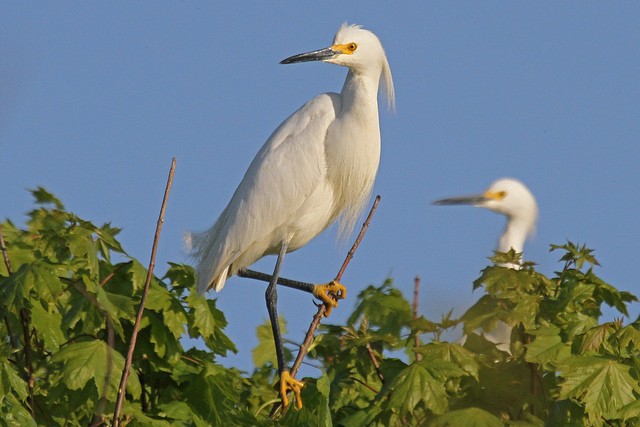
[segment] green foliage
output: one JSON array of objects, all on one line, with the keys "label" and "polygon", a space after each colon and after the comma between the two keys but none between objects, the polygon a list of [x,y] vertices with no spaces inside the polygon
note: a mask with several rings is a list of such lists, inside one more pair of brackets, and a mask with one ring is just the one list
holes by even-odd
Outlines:
[{"label": "green foliage", "polygon": [[[322,324],[307,358],[319,370],[316,378],[304,378],[303,410],[291,408],[270,419],[269,412],[278,398],[274,385],[277,381],[271,329],[268,322],[257,327],[258,344],[253,353],[255,368],[250,374],[220,365],[221,358],[236,348],[224,332],[227,321],[215,302],[197,295],[193,268],[171,262],[165,277],[152,279],[126,391],[122,425],[141,426],[362,426],[619,426],[640,424],[640,319],[626,324],[627,306],[637,298],[612,286],[595,274],[596,261],[592,249],[570,243],[552,246],[552,250],[561,252],[562,269],[550,278],[536,271],[533,263],[520,261],[520,253],[497,253],[472,286],[485,291],[460,319],[452,319],[449,311],[438,322],[413,313],[409,302],[389,279],[380,286],[365,287],[345,325]],[[63,203],[40,187],[32,192],[37,205],[23,230],[6,221],[0,227],[9,262],[0,262],[0,347],[0,426],[52,426],[109,425],[133,324],[147,274],[146,267],[128,256],[115,237],[120,230],[108,224],[99,227],[64,210]],[[494,344],[486,333],[503,324],[512,329],[508,348]],[[459,324],[466,335],[464,344],[443,341]],[[605,304],[617,310],[622,318],[607,322],[599,321]],[[184,348],[182,338],[186,336],[200,340],[198,348]],[[521,262],[520,270],[503,267]]]},{"label": "green foliage", "polygon": [[[3,337],[0,347],[0,425],[98,425],[112,414],[131,332],[147,271],[138,261],[130,258],[115,238],[120,230],[107,224],[99,227],[66,211],[59,200],[42,188],[32,191],[38,207],[30,212],[26,230],[19,229],[8,221],[0,225],[8,262],[0,262],[0,333]],[[176,425],[210,424],[233,413],[253,419],[246,409],[229,404],[230,399],[237,401],[249,383],[236,371],[221,367],[216,360],[236,348],[223,331],[227,321],[212,301],[208,301],[195,292],[193,269],[173,263],[164,278],[152,280],[127,388],[127,404],[124,409],[125,422],[134,425]],[[203,340],[206,351],[183,348],[180,338],[186,334]]]}]

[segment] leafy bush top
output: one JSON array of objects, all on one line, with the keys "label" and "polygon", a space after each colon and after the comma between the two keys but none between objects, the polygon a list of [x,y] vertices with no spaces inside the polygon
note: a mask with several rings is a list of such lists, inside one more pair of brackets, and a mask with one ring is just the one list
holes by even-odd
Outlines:
[{"label": "leafy bush top", "polygon": [[[640,422],[640,320],[625,325],[622,319],[599,324],[603,303],[628,316],[626,306],[637,297],[610,286],[592,271],[597,262],[591,249],[569,243],[551,247],[561,253],[562,269],[550,278],[536,271],[532,263],[524,262],[521,270],[506,269],[497,264],[519,261],[519,253],[497,254],[472,286],[486,291],[460,319],[452,319],[450,312],[436,322],[415,314],[408,300],[390,282],[364,288],[346,325],[323,325],[309,355],[320,368],[319,378],[307,378],[303,392],[304,408],[269,418],[269,410],[278,397],[272,385],[277,381],[270,328],[262,324],[257,331],[260,343],[254,351],[255,370],[249,374],[219,364],[222,357],[236,348],[224,331],[227,321],[214,300],[207,300],[195,293],[193,268],[173,262],[165,276],[152,280],[127,388],[122,424],[152,426],[264,425],[355,426],[457,426],[628,425]],[[23,230],[8,220],[0,225],[3,260],[0,264],[0,402],[0,426],[51,426],[110,425],[124,359],[147,269],[128,255],[116,239],[120,230],[107,223],[99,227],[66,211],[59,200],[41,188],[32,191],[37,205]],[[501,322],[512,329],[508,352],[486,339],[482,332],[494,329]],[[466,336],[464,343],[442,341],[444,332],[460,325]],[[198,348],[185,349],[180,340],[185,335],[202,341]]]}]

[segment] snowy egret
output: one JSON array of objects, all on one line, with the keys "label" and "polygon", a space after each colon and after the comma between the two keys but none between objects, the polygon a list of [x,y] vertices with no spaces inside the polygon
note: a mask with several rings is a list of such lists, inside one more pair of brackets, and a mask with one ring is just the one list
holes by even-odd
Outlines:
[{"label": "snowy egret", "polygon": [[[251,276],[244,269],[266,255],[277,254],[276,264],[265,293],[275,343],[280,379],[280,393],[284,406],[288,404],[287,391],[294,391],[297,406],[301,408],[300,390],[303,384],[291,377],[284,361],[284,352],[278,324],[276,286],[282,261],[286,253],[301,248],[339,218],[339,230],[344,236],[352,230],[372,190],[380,159],[380,136],[377,95],[380,83],[384,84],[389,108],[394,106],[394,92],[391,71],[380,41],[373,33],[358,26],[344,23],[336,33],[332,45],[326,48],[292,56],[283,60],[282,65],[316,60],[349,67],[341,93],[324,93],[310,100],[288,118],[277,128],[258,152],[228,204],[215,223],[209,230],[187,236],[197,260],[198,287],[201,294],[211,288],[220,292],[229,276],[242,272],[244,277]],[[346,290],[340,283],[330,282],[324,285],[302,285],[297,288],[312,293],[330,308],[338,305],[333,297],[344,298]]]},{"label": "snowy egret", "polygon": [[[512,249],[518,253],[523,253],[525,239],[534,232],[538,211],[536,200],[531,192],[521,181],[511,178],[502,178],[493,182],[485,192],[478,195],[441,199],[434,202],[435,205],[470,205],[478,207],[482,207],[506,216],[507,220],[506,228],[500,238],[496,250],[500,252],[507,252]],[[484,334],[486,339],[496,344],[499,349],[509,352],[511,327],[503,322],[499,322],[494,329]],[[520,270],[520,264],[506,264],[502,266]]]}]

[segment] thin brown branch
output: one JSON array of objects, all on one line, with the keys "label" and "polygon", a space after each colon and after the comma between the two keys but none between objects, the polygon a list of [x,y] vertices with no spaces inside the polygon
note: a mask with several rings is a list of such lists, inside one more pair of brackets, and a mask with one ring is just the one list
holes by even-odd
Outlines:
[{"label": "thin brown branch", "polygon": [[365,347],[372,362],[376,371],[378,377],[383,384],[384,382],[384,376],[381,370],[381,369],[374,352],[369,343],[366,343]]},{"label": "thin brown branch", "polygon": [[355,377],[351,376],[349,378],[354,381],[361,384],[362,385],[366,388],[373,392],[373,393],[377,395],[379,392],[379,391],[365,383],[365,382]]},{"label": "thin brown branch", "polygon": [[[421,281],[419,276],[416,276],[414,280],[414,288],[412,309],[413,311],[413,319],[416,320],[418,316],[419,293],[420,283]],[[419,347],[421,343],[420,338],[417,332],[414,337],[414,348]],[[422,360],[422,354],[416,352],[416,361]]]},{"label": "thin brown branch", "polygon": [[171,187],[175,171],[176,159],[173,157],[157,224],[153,242],[148,271],[136,319],[133,328],[126,359],[119,387],[113,418],[113,427],[118,427],[120,424],[120,415],[124,401],[126,386],[131,367],[138,333],[144,310],[144,307],[152,278],[155,265],[156,254],[160,235],[164,221],[165,210]]},{"label": "thin brown branch", "polygon": [[104,286],[115,274],[115,270],[112,272],[103,279],[99,284],[100,287],[104,287]]},{"label": "thin brown branch", "polygon": [[[306,334],[295,361],[291,369],[290,374],[294,379],[306,354],[314,339],[314,334],[319,325],[322,318],[325,317],[326,308],[325,304],[320,304],[315,314]],[[372,217],[380,201],[381,197],[377,195],[368,215],[353,245],[347,254],[343,263],[335,278],[335,282],[339,282],[344,272],[352,259],[368,228]],[[282,406],[280,402],[273,407],[271,414],[272,418],[277,413]]]}]

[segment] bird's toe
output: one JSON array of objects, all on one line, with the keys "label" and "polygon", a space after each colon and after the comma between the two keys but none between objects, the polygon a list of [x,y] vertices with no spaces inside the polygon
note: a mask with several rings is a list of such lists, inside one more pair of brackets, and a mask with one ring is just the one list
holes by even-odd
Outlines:
[{"label": "bird's toe", "polygon": [[335,280],[326,284],[319,285],[315,285],[313,295],[324,303],[326,307],[325,315],[328,316],[333,308],[338,306],[338,300],[346,298],[346,288]]},{"label": "bird's toe", "polygon": [[280,377],[280,393],[283,407],[288,407],[289,401],[287,394],[290,390],[294,393],[296,404],[296,409],[301,409],[303,405],[302,400],[300,395],[302,387],[304,386],[304,383],[293,378],[289,372],[290,371],[284,371]]}]

